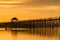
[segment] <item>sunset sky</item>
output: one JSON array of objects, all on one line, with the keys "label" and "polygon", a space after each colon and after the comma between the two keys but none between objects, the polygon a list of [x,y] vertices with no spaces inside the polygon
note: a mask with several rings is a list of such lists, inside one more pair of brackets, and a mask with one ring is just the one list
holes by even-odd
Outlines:
[{"label": "sunset sky", "polygon": [[59,17],[60,15],[60,0],[0,0],[0,22],[4,22],[8,21],[6,22],[10,21],[11,18],[16,17],[20,20],[24,20],[35,19],[44,18],[55,17]]}]

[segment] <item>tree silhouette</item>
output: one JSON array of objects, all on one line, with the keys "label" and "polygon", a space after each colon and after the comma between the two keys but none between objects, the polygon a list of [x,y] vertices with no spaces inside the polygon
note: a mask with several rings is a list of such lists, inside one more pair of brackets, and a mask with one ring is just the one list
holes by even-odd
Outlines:
[{"label": "tree silhouette", "polygon": [[19,20],[15,17],[14,17],[10,20],[13,22],[17,21]]},{"label": "tree silhouette", "polygon": [[18,27],[18,21],[17,23],[18,19],[15,17],[14,16],[11,20],[11,28],[15,28]]}]

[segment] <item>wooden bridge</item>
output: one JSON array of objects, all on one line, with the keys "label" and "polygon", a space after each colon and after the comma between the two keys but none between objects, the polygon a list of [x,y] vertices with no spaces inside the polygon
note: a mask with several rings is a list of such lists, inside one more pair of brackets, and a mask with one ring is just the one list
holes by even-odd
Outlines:
[{"label": "wooden bridge", "polygon": [[31,20],[19,21],[10,23],[13,24],[10,26],[14,27],[12,26],[16,27],[21,28],[19,27],[26,28],[31,28],[44,27],[60,27],[60,17],[56,18],[52,18],[42,19]]},{"label": "wooden bridge", "polygon": [[[13,21],[15,22],[11,21],[11,22],[0,23],[0,27],[11,28],[32,28],[45,27],[60,27],[60,17],[56,18],[52,18],[42,19],[30,20],[18,21]],[[14,20],[15,20],[15,19],[14,18]],[[17,19],[16,18],[16,20],[17,20]]]}]

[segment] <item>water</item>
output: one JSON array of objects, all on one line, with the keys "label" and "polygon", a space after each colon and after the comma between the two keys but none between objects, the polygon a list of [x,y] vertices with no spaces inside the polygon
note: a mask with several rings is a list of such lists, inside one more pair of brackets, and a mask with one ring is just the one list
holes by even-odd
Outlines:
[{"label": "water", "polygon": [[19,30],[21,31],[17,31],[5,30],[0,30],[0,40],[60,40],[58,36],[48,36],[44,35],[46,36],[42,35],[42,36],[39,34],[33,34],[28,31],[24,30],[26,31]]}]

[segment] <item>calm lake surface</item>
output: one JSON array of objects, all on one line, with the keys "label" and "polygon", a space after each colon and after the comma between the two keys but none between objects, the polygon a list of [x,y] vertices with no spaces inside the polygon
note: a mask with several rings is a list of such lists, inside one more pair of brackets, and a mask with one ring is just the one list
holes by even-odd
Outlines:
[{"label": "calm lake surface", "polygon": [[33,34],[27,31],[21,31],[23,30],[19,31],[15,31],[7,30],[0,29],[0,40],[60,40],[60,38],[57,36],[45,36],[37,34]]}]

